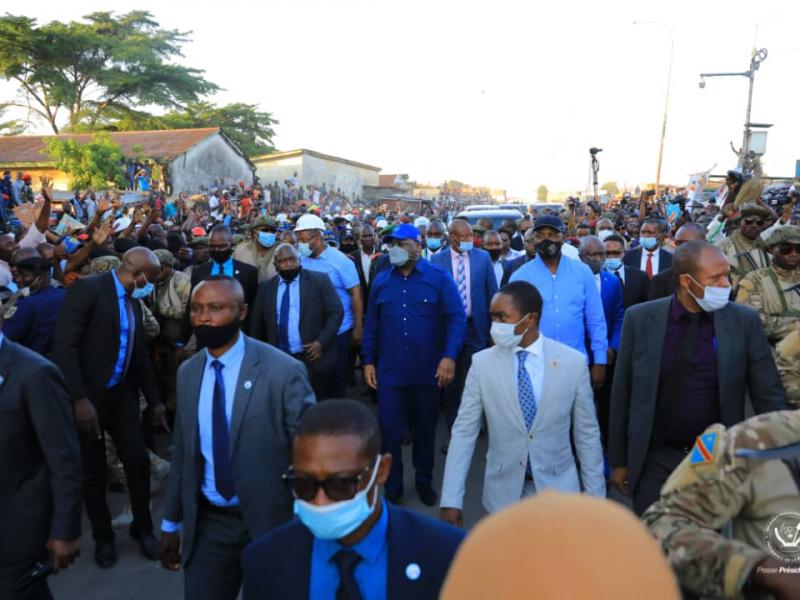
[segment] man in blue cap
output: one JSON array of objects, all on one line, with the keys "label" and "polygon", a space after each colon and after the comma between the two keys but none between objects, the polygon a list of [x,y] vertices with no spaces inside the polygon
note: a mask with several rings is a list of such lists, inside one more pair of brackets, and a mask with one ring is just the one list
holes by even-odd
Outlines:
[{"label": "man in blue cap", "polygon": [[607,331],[602,300],[591,269],[580,261],[563,257],[561,248],[564,241],[564,224],[558,216],[544,215],[537,218],[533,227],[533,239],[537,256],[514,272],[509,281],[526,281],[536,287],[543,299],[543,309],[540,321],[540,330],[547,337],[587,354],[587,338],[592,356],[590,372],[592,384],[596,390],[604,383],[608,346]]},{"label": "man in blue cap", "polygon": [[378,392],[378,416],[383,442],[383,452],[390,452],[393,457],[390,475],[385,485],[385,495],[390,501],[398,502],[403,493],[402,440],[407,427],[405,415],[410,415],[414,425],[413,454],[416,488],[422,502],[429,506],[435,505],[437,497],[432,485],[436,420],[438,412],[439,389],[451,384],[455,374],[455,362],[464,341],[466,322],[466,314],[455,282],[444,270],[421,258],[421,237],[417,228],[408,223],[397,226],[389,239],[390,268],[377,275],[371,287],[362,345],[365,381]]}]

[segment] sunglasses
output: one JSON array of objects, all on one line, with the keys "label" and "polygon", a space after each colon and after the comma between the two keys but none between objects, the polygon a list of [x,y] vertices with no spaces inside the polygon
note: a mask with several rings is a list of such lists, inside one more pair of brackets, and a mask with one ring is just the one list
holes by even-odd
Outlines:
[{"label": "sunglasses", "polygon": [[766,222],[762,219],[743,219],[742,223],[746,225],[750,225],[763,226]]},{"label": "sunglasses", "polygon": [[789,255],[793,253],[800,254],[800,244],[783,243],[778,246],[779,253],[782,255]]},{"label": "sunglasses", "polygon": [[336,502],[352,499],[356,493],[360,482],[372,472],[373,465],[366,466],[358,475],[333,477],[321,480],[302,475],[295,474],[292,470],[283,475],[282,479],[294,497],[307,502],[313,501],[321,487],[329,499]]}]

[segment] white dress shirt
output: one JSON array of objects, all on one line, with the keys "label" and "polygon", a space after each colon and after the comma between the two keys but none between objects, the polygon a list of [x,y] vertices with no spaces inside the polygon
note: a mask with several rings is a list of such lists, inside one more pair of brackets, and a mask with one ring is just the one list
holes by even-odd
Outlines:
[{"label": "white dress shirt", "polygon": [[360,257],[363,271],[365,280],[368,285],[370,280],[371,255],[367,254],[362,249],[360,252]]},{"label": "white dress shirt", "polygon": [[503,262],[501,259],[493,263],[494,273],[496,277],[498,288],[500,287],[504,271]]},{"label": "white dress shirt", "polygon": [[660,247],[658,247],[651,252],[643,248],[642,249],[641,259],[640,266],[640,270],[646,273],[648,255],[652,255],[652,274],[654,275],[658,273],[659,269]]}]

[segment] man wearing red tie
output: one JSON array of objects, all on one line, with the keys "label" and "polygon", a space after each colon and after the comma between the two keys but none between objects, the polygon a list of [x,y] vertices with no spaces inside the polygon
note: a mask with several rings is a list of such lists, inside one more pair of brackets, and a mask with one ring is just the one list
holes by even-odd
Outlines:
[{"label": "man wearing red tie", "polygon": [[631,251],[626,253],[623,262],[627,266],[639,269],[647,274],[648,279],[652,279],[654,275],[672,267],[672,254],[661,247],[666,231],[666,222],[661,219],[652,217],[645,220],[640,229],[639,246]]}]

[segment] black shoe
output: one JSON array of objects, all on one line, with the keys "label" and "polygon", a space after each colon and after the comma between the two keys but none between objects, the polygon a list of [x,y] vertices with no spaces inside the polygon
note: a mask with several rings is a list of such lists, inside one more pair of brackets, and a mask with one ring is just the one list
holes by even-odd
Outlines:
[{"label": "black shoe", "polygon": [[384,497],[387,501],[392,503],[396,505],[400,504],[403,494],[402,490],[397,493],[392,494],[388,492],[384,492]]},{"label": "black shoe", "polygon": [[437,499],[437,495],[431,486],[417,485],[417,492],[422,503],[428,506],[435,506]]},{"label": "black shoe", "polygon": [[113,541],[96,541],[95,552],[94,558],[100,568],[107,569],[113,567],[117,561],[117,555]]},{"label": "black shoe", "polygon": [[153,533],[143,534],[139,534],[138,532],[130,531],[130,537],[138,543],[142,555],[149,560],[156,561],[160,559],[160,544],[152,534]]}]

